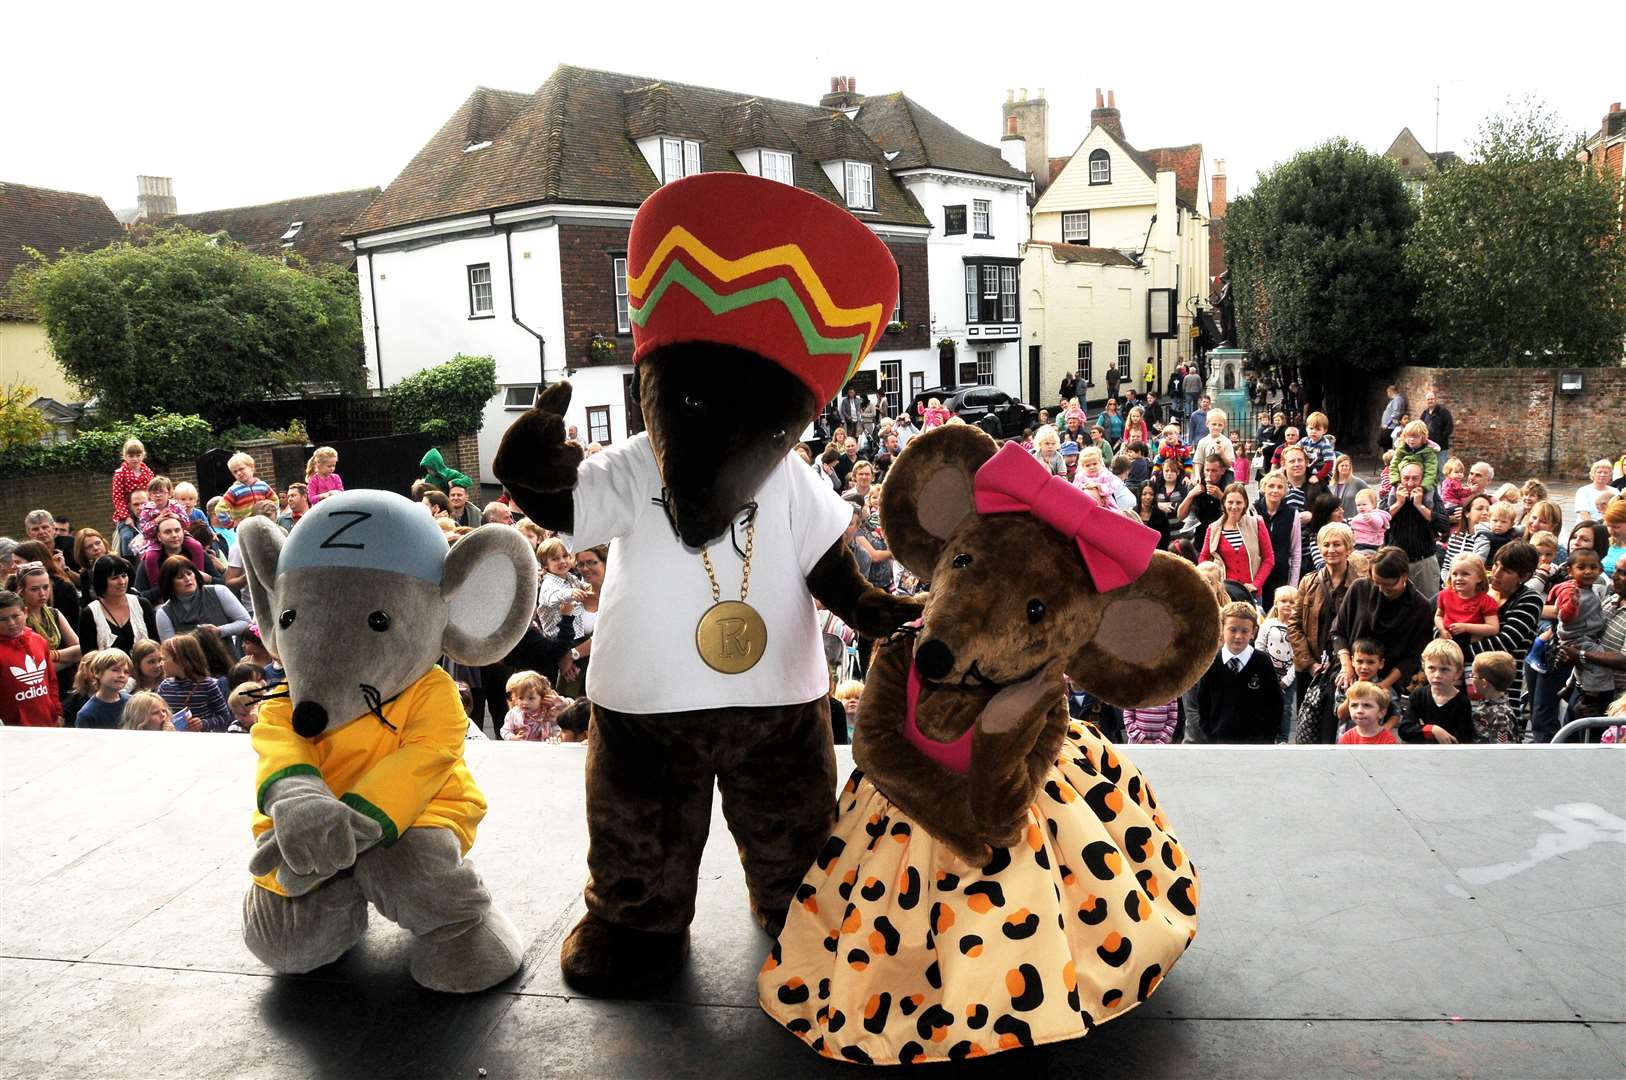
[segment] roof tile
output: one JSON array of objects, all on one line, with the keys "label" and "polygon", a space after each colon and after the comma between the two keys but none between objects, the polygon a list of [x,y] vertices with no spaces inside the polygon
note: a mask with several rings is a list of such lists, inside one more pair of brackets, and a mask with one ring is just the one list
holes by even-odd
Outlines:
[{"label": "roof tile", "polygon": [[25,316],[30,313],[19,306],[9,304],[6,287],[13,273],[30,259],[23,248],[33,248],[52,256],[63,250],[87,250],[102,247],[124,237],[124,229],[102,198],[91,195],[0,182],[0,315]]},{"label": "roof tile", "polygon": [[[347,268],[354,264],[354,255],[341,246],[341,238],[350,225],[380,194],[380,188],[372,187],[299,198],[261,205],[220,209],[179,215],[169,219],[197,232],[208,234],[224,232],[234,241],[259,254],[279,257],[284,251],[294,251],[313,263],[329,263]],[[290,244],[284,246],[283,237],[295,220],[302,224]]]}]

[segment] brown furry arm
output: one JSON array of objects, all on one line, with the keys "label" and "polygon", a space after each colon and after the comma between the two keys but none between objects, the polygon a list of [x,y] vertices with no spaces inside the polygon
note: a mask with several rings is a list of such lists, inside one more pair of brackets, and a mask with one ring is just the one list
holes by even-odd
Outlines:
[{"label": "brown furry arm", "polygon": [[1032,803],[1036,786],[1055,757],[1060,735],[1066,731],[1067,713],[1059,679],[1042,677],[1005,688],[983,709],[973,740],[971,770],[967,783],[972,810],[980,830],[992,843],[1007,845],[1015,842],[1028,806]]},{"label": "brown furry arm", "polygon": [[806,578],[810,592],[826,607],[859,633],[872,638],[884,638],[906,623],[920,616],[922,605],[917,599],[892,596],[870,585],[859,571],[855,560],[843,541],[839,538],[820,558]]},{"label": "brown furry arm", "polygon": [[493,472],[526,516],[552,531],[569,532],[573,530],[573,490],[584,451],[577,443],[566,441],[563,415],[572,395],[569,382],[560,382],[546,389],[534,407],[519,417],[505,434],[493,463]]}]

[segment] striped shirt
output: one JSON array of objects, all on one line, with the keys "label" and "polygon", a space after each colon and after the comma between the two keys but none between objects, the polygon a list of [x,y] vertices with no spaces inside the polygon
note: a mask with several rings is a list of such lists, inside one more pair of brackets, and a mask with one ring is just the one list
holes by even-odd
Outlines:
[{"label": "striped shirt", "polygon": [[1476,531],[1471,533],[1465,532],[1459,529],[1451,533],[1445,545],[1445,553],[1442,568],[1442,576],[1449,575],[1452,563],[1456,556],[1466,551],[1477,555],[1488,562],[1489,548],[1489,537]]},{"label": "striped shirt", "polygon": [[1240,530],[1235,528],[1224,528],[1222,531],[1222,538],[1227,543],[1235,550],[1239,551],[1244,550],[1243,536]]},{"label": "striped shirt", "polygon": [[[1626,603],[1622,603],[1618,594],[1613,594],[1604,601],[1605,625],[1598,639],[1600,649],[1616,652],[1626,652]],[[1626,670],[1616,669],[1612,672],[1614,679],[1614,690],[1626,693]]]}]

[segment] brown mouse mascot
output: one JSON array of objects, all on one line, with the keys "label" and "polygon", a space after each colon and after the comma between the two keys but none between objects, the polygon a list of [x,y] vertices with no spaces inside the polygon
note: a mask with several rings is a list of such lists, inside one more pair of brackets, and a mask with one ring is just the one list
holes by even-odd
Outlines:
[{"label": "brown mouse mascot", "polygon": [[1195,936],[1198,877],[1144,777],[1092,726],[1068,721],[1062,674],[1109,702],[1126,707],[1171,701],[1202,674],[1219,636],[1215,604],[1193,566],[1155,549],[1157,534],[1066,483],[1012,442],[1001,448],[975,428],[950,425],[912,440],[888,476],[881,504],[885,531],[899,561],[932,584],[921,625],[876,648],[854,733],[855,772],[839,797],[838,825],[798,891],[780,937],[758,977],[759,999],[767,1012],[826,1057],[876,1064],[952,1060],[1076,1037],[1145,1000]]},{"label": "brown mouse mascot", "polygon": [[628,287],[637,391],[648,431],[589,458],[563,435],[569,384],[553,385],[505,437],[493,469],[528,517],[566,535],[572,549],[612,543],[586,687],[593,704],[587,764],[588,910],[561,947],[561,968],[573,988],[598,995],[633,991],[670,978],[683,964],[715,786],[742,858],[753,912],[770,935],[778,932],[794,891],[834,824],[836,776],[827,697],[829,686],[815,619],[814,596],[859,631],[878,639],[918,616],[919,604],[870,588],[842,540],[853,510],[792,450],[797,436],[852,375],[882,330],[897,294],[897,265],[871,229],[830,201],[790,185],[738,174],[708,173],[664,185],[639,208],[628,241]]}]

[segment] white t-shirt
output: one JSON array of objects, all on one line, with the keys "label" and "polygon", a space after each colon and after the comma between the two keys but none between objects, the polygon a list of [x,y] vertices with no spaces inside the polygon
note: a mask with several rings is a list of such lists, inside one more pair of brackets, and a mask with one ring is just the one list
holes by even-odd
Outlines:
[{"label": "white t-shirt", "polygon": [[1596,503],[1600,498],[1605,502],[1619,493],[1609,486],[1600,492],[1589,483],[1576,491],[1573,503],[1577,516],[1584,512],[1591,521],[1602,521],[1602,514]]},{"label": "white t-shirt", "polygon": [[[788,453],[755,495],[758,507],[748,603],[762,616],[768,630],[764,657],[748,671],[730,676],[715,671],[703,662],[694,643],[697,624],[713,603],[701,555],[682,546],[661,506],[654,504],[662,485],[649,439],[644,433],[581,462],[574,494],[574,532],[566,539],[573,551],[610,541],[610,559],[598,615],[586,689],[592,701],[616,711],[638,714],[676,712],[735,706],[756,707],[806,703],[828,694],[829,679],[806,575],[849,526],[853,509],[794,455]],[[738,600],[744,564],[726,534],[708,547],[723,600]],[[744,525],[736,530],[743,549]]]}]

